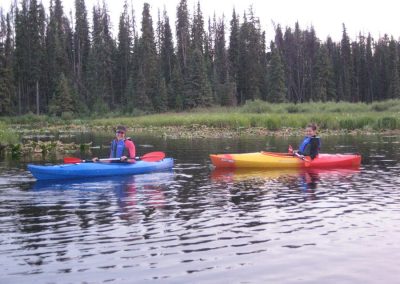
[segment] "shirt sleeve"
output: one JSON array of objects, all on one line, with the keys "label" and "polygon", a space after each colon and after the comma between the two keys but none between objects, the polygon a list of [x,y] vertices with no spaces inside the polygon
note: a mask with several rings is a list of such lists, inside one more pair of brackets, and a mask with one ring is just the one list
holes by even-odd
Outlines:
[{"label": "shirt sleeve", "polygon": [[125,146],[128,150],[129,154],[129,158],[133,159],[134,158],[136,157],[136,151],[135,146],[133,142],[129,140],[127,140],[125,144]]}]

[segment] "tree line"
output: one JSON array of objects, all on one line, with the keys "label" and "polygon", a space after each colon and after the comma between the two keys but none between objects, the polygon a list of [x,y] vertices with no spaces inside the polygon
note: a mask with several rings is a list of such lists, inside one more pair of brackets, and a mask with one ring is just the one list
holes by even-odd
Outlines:
[{"label": "tree line", "polygon": [[110,17],[105,2],[92,8],[92,23],[88,19],[88,12],[84,0],[75,0],[75,14],[66,15],[61,0],[50,0],[49,12],[36,0],[23,0],[18,4],[13,4],[7,14],[0,8],[0,115],[18,115],[28,113],[59,115],[66,113],[88,114],[115,111],[126,113],[144,113],[187,110],[198,107],[242,105],[248,100],[259,99],[274,103],[284,102],[335,101],[364,102],[400,98],[399,55],[399,42],[386,35],[376,41],[369,35],[359,34],[356,40],[351,41],[344,25],[341,42],[334,42],[329,36],[324,42],[317,38],[314,28],[301,29],[298,23],[293,27],[275,26],[275,39],[268,43],[258,18],[251,7],[240,15],[233,9],[230,19],[214,16],[205,20],[199,1],[193,11],[188,10],[187,0],[181,0],[176,9],[175,36],[167,12],[158,10],[157,19],[153,21],[149,4],[143,4],[141,23],[136,22],[133,9],[125,2],[119,20],[117,37],[112,35]]}]

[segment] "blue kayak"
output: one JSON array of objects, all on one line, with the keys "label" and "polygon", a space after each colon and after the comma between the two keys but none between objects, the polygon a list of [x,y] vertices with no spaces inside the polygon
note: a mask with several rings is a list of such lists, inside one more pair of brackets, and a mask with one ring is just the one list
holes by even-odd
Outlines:
[{"label": "blue kayak", "polygon": [[92,162],[83,163],[55,165],[46,166],[29,164],[28,169],[37,180],[47,180],[70,179],[97,177],[124,175],[130,175],[141,174],[171,169],[174,163],[172,158],[164,158],[163,160],[155,162],[138,161],[134,163],[90,163]]}]

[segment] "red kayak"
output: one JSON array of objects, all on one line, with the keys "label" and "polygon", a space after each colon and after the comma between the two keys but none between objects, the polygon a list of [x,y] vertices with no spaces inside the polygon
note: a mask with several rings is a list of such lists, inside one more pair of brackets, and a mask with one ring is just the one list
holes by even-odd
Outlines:
[{"label": "red kayak", "polygon": [[361,165],[361,156],[357,154],[319,154],[316,158],[312,160],[308,157],[302,158],[285,153],[261,152],[254,153],[234,154],[225,154],[209,155],[214,166],[218,168],[335,168],[356,167]]}]

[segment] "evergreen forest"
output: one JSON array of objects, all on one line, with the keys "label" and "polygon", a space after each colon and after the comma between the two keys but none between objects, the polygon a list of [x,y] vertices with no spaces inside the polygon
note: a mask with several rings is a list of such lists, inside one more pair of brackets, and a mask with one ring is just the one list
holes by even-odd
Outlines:
[{"label": "evergreen forest", "polygon": [[[257,16],[251,7],[245,11],[232,11],[231,16],[204,16],[200,1],[190,10],[187,0],[181,0],[176,8],[176,23],[171,22],[166,11],[158,10],[157,15],[151,15],[150,5],[146,3],[141,7],[131,7],[125,0],[114,35],[106,2],[88,8],[83,0],[74,0],[74,13],[64,11],[62,0],[51,0],[48,10],[37,0],[21,0],[11,5],[8,12],[0,7],[0,116],[11,116],[27,114],[43,114],[55,116],[70,115],[88,115],[115,112],[127,115],[184,111],[202,107],[243,105],[247,101],[261,100],[272,103],[340,102],[371,102],[392,99],[400,99],[400,88],[399,41],[388,35],[375,39],[369,34],[361,34],[351,40],[343,23],[341,41],[335,42],[331,38],[319,39],[313,26],[303,30],[297,22],[291,27],[274,26],[275,34],[268,36],[274,39],[269,42]],[[134,9],[140,9],[142,17],[136,20]]]}]

